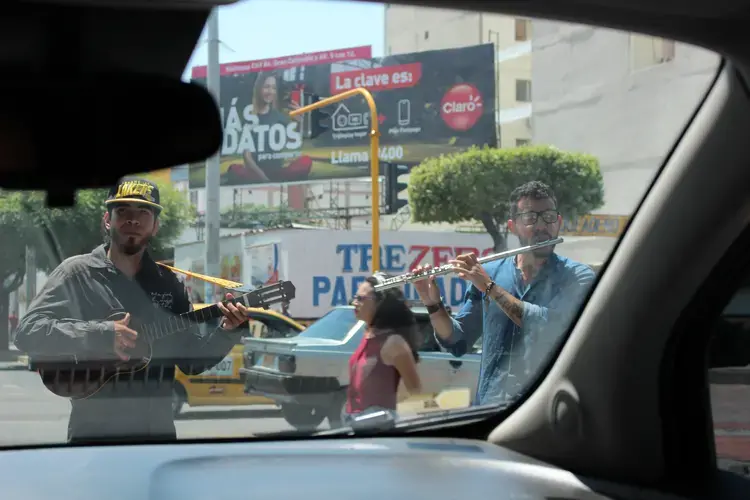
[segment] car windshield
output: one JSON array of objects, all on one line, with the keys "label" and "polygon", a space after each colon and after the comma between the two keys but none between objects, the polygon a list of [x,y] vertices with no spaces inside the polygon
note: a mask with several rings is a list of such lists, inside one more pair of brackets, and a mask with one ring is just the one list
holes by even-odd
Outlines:
[{"label": "car windshield", "polygon": [[315,322],[299,334],[299,337],[312,338],[342,341],[355,325],[357,322],[353,308],[342,307],[334,309]]},{"label": "car windshield", "polygon": [[[672,148],[714,81],[721,61],[719,55],[681,42],[611,29],[491,13],[351,1],[247,0],[215,9],[196,44],[182,79],[215,96],[225,134],[216,155],[158,171],[139,173],[149,162],[133,163],[133,174],[110,188],[79,191],[73,208],[47,208],[44,193],[0,190],[0,355],[0,446],[120,439],[204,439],[255,435],[294,429],[310,432],[342,426],[373,405],[390,407],[400,416],[484,405],[502,406],[526,393],[553,360],[622,235]],[[273,310],[273,324],[243,323],[242,304]],[[362,334],[345,337],[357,320],[363,321]],[[422,266],[443,267],[426,280]]]}]

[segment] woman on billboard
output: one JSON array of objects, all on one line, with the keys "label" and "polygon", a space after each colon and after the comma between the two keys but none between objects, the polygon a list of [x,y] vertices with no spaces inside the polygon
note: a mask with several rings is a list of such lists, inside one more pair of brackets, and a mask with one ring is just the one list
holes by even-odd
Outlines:
[{"label": "woman on billboard", "polygon": [[[240,180],[250,183],[269,182],[281,182],[307,179],[312,165],[312,159],[306,155],[295,158],[285,166],[289,158],[294,156],[294,149],[302,147],[302,115],[293,119],[280,109],[279,96],[280,79],[273,73],[260,73],[255,81],[252,97],[252,113],[257,117],[253,126],[254,151],[246,150],[243,154],[243,163],[230,166],[229,173]],[[294,111],[299,108],[299,98],[290,97],[289,108]]]}]

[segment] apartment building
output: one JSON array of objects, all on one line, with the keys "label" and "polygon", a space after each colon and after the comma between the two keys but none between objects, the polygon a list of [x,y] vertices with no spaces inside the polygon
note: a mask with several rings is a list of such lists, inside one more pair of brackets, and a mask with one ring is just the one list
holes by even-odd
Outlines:
[{"label": "apartment building", "polygon": [[566,23],[534,20],[532,45],[533,117],[533,143],[553,145],[561,149],[593,154],[600,160],[605,190],[605,204],[596,212],[616,217],[632,214],[670,149],[707,90],[719,64],[718,56],[705,50],[673,41],[637,34]]},{"label": "apartment building", "polygon": [[499,143],[500,147],[513,147],[527,143],[531,138],[531,108],[532,94],[531,71],[531,20],[499,15],[465,11],[385,4],[385,50],[387,55],[462,47],[487,43],[496,44],[496,88],[497,120]]}]

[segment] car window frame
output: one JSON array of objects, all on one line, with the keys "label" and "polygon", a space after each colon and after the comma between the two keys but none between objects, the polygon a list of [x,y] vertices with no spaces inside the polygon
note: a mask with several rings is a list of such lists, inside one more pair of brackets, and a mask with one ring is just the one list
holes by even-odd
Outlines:
[{"label": "car window frame", "polygon": [[282,319],[275,316],[268,315],[267,318],[266,327],[269,329],[273,328],[273,329],[282,334],[282,336],[273,338],[287,338],[295,336],[299,334],[302,330],[296,329],[293,325],[286,321]]}]

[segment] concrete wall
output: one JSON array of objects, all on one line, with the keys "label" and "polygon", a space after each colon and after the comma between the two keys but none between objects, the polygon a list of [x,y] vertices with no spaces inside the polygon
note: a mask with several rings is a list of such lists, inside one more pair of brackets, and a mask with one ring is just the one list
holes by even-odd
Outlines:
[{"label": "concrete wall", "polygon": [[401,5],[391,5],[386,9],[385,36],[385,51],[386,55],[453,48],[475,45],[482,43],[482,34],[486,33],[480,23],[480,13],[446,9],[424,8]]},{"label": "concrete wall", "polygon": [[[632,213],[668,152],[706,92],[718,67],[719,57],[709,51],[677,43],[672,61],[643,67],[644,52],[634,53],[634,46],[643,50],[644,43],[635,44],[629,33],[572,24],[534,20],[532,57],[533,107],[532,126],[534,143],[553,145],[561,149],[591,153],[600,159],[605,185],[605,204],[598,213],[628,215]],[[636,59],[642,67],[633,66]]]}]

